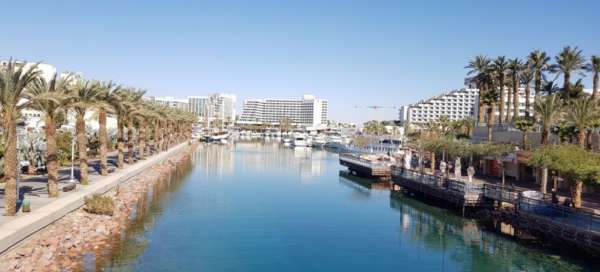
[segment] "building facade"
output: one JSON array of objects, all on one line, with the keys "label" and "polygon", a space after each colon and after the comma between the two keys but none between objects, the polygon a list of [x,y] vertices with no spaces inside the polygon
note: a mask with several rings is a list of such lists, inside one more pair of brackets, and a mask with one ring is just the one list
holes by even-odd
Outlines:
[{"label": "building facade", "polygon": [[218,93],[208,96],[189,96],[188,99],[189,111],[198,116],[200,121],[207,121],[219,120],[229,124],[233,123],[236,118],[236,103],[237,99],[235,95],[229,94]]},{"label": "building facade", "polygon": [[403,122],[407,122],[416,125],[421,125],[429,122],[438,120],[440,117],[445,116],[450,120],[459,120],[467,118],[473,118],[477,116],[478,108],[476,105],[478,104],[478,89],[464,88],[450,91],[434,97],[401,107],[399,119]]},{"label": "building facade", "polygon": [[[416,103],[401,107],[399,114],[399,119],[404,122],[408,122],[415,125],[421,125],[429,122],[438,120],[440,117],[445,116],[450,120],[459,120],[467,118],[471,118],[477,121],[479,105],[479,89],[473,88],[465,88],[454,90],[435,97],[420,101]],[[526,93],[524,88],[520,88],[518,98],[518,116],[522,117],[526,115]],[[504,117],[503,122],[509,109],[513,114],[512,90],[511,93],[511,102],[508,101],[508,90],[505,89],[504,94]],[[533,112],[533,105],[535,97],[534,91],[531,89],[529,94],[530,112]],[[499,107],[495,106],[495,119],[497,123],[499,119]]]},{"label": "building facade", "polygon": [[312,95],[305,95],[301,100],[283,99],[248,99],[244,101],[243,113],[238,122],[240,124],[265,124],[278,125],[282,120],[287,119],[294,125],[309,127],[313,127],[326,125],[328,116],[328,101],[324,99],[319,99]]}]

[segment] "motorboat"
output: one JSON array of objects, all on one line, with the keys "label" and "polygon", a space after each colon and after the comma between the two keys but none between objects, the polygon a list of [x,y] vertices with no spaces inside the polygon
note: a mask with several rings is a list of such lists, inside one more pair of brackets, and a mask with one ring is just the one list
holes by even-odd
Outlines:
[{"label": "motorboat", "polygon": [[310,142],[308,138],[305,135],[301,134],[296,134],[293,139],[292,144],[294,147],[310,147]]}]

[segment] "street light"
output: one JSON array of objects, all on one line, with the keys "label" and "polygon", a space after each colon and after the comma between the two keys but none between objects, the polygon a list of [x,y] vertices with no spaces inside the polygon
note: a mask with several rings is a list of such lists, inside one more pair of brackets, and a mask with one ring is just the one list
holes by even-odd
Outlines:
[{"label": "street light", "polygon": [[16,186],[16,197],[18,203],[20,200],[20,172],[22,168],[21,165],[20,138],[21,134],[24,132],[26,125],[24,121],[22,121],[16,124],[16,132],[17,132],[16,136],[17,158],[17,165],[16,182],[15,180]]}]

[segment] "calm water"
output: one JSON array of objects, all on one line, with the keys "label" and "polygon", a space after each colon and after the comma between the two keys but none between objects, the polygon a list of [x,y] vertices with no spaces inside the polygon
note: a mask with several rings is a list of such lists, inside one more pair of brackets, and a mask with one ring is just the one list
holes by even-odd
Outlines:
[{"label": "calm water", "polygon": [[337,155],[319,150],[297,150],[281,148],[270,144],[239,143],[234,146],[201,146],[195,154],[192,170],[167,192],[153,201],[148,211],[132,229],[125,240],[104,264],[105,270],[166,271],[560,271],[597,270],[589,267],[590,263],[552,255],[548,251],[524,246],[506,237],[484,230],[474,221],[461,218],[446,210],[434,207],[408,197],[390,198],[389,191],[369,188],[358,182],[340,176]]}]

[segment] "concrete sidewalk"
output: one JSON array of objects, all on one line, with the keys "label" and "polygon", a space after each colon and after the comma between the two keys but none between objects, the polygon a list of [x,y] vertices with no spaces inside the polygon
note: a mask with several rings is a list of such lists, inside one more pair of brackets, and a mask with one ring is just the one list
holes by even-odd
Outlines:
[{"label": "concrete sidewalk", "polygon": [[0,216],[0,254],[34,233],[62,217],[68,213],[80,207],[84,204],[84,198],[97,193],[101,194],[126,181],[154,165],[185,149],[189,145],[186,143],[182,143],[165,152],[153,156],[132,165],[127,166],[123,169],[119,169],[107,176],[96,176],[90,179],[90,185],[77,185],[77,189],[67,193],[61,192],[59,198],[48,198],[42,203],[37,203],[36,207],[32,207],[32,212],[28,213],[19,213],[15,216]]}]

